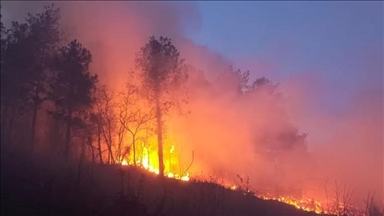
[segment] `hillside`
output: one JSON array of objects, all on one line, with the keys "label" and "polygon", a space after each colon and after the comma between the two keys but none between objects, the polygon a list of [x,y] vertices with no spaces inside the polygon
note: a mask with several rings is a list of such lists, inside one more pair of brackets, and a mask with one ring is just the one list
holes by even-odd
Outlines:
[{"label": "hillside", "polygon": [[54,156],[49,157],[41,155],[36,155],[32,157],[9,151],[3,149],[1,155],[1,215],[113,215],[126,216],[165,215],[169,216],[176,215],[229,215],[239,216],[244,215],[316,215],[315,213],[305,212],[286,204],[275,201],[265,201],[252,196],[247,196],[239,191],[234,191],[213,183],[192,181],[185,182],[167,178],[163,179],[143,170],[127,166],[95,165],[83,163],[84,165],[63,163]]}]

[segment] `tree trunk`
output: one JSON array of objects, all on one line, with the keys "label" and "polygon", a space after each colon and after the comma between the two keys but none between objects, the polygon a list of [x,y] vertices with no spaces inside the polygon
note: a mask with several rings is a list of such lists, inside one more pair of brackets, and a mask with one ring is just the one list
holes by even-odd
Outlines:
[{"label": "tree trunk", "polygon": [[89,144],[91,148],[92,162],[95,163],[95,157],[93,143],[93,138],[92,137],[94,136],[89,136]]},{"label": "tree trunk", "polygon": [[70,150],[71,132],[72,115],[72,108],[73,107],[69,106],[69,111],[68,115],[69,113],[68,119],[69,117],[67,124],[66,133],[65,150],[65,157],[68,162],[69,158]]},{"label": "tree trunk", "polygon": [[33,112],[31,128],[31,132],[30,145],[29,147],[31,151],[34,151],[35,145],[36,124],[37,120],[38,110],[41,103],[39,96],[40,92],[40,81],[38,81],[36,85],[36,88],[34,93],[33,104]]},{"label": "tree trunk", "polygon": [[11,140],[13,128],[14,119],[15,111],[16,108],[13,105],[11,108],[11,113],[8,127],[7,132],[6,142],[10,144],[11,142]]},{"label": "tree trunk", "polygon": [[133,140],[132,139],[133,144],[132,142],[133,148],[133,154],[134,166],[136,166],[136,154],[135,139],[135,134],[132,134]]},{"label": "tree trunk", "polygon": [[108,150],[108,164],[112,164],[112,163],[114,160],[112,151],[112,147],[110,142],[108,138],[105,136],[105,139]]},{"label": "tree trunk", "polygon": [[112,145],[111,128],[110,121],[111,120],[107,119],[107,127],[109,128],[105,129],[103,127],[103,133],[104,139],[106,143],[108,150],[108,164],[112,164],[112,162],[116,162],[114,160],[112,149]]},{"label": "tree trunk", "polygon": [[6,117],[8,112],[9,106],[7,105],[3,105],[2,103],[1,108],[1,142],[3,146],[7,142],[5,134],[7,133],[7,117]]},{"label": "tree trunk", "polygon": [[109,118],[108,120],[108,133],[109,147],[111,162],[111,163],[115,163],[116,161],[114,160],[112,146],[112,139],[111,124]]},{"label": "tree trunk", "polygon": [[98,142],[99,156],[100,163],[103,164],[102,156],[101,141],[101,133],[100,126],[98,126]]},{"label": "tree trunk", "polygon": [[78,163],[78,167],[77,180],[77,184],[79,187],[80,183],[80,182],[82,174],[82,170],[84,161],[85,153],[85,145],[82,141],[81,145],[81,149],[80,156]]},{"label": "tree trunk", "polygon": [[113,156],[112,143],[112,138],[110,128],[108,131],[109,148],[109,152],[111,155],[111,163],[115,163],[116,162]]},{"label": "tree trunk", "polygon": [[38,106],[38,104],[35,100],[33,107],[33,113],[31,126],[31,130],[30,145],[29,147],[31,151],[34,151],[35,143],[36,124],[37,120]]},{"label": "tree trunk", "polygon": [[159,168],[159,174],[160,176],[164,176],[164,170],[163,151],[163,143],[162,124],[162,115],[161,111],[159,94],[156,94],[156,114],[157,126],[158,150]]},{"label": "tree trunk", "polygon": [[110,150],[108,143],[107,145],[108,149],[108,153],[107,164],[111,164],[111,156],[110,152],[109,148]]}]

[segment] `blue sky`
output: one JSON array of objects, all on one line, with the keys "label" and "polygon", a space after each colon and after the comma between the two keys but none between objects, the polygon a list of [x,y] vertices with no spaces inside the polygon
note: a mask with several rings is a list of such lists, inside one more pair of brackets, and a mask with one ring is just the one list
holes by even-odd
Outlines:
[{"label": "blue sky", "polygon": [[[242,2],[218,1],[210,2],[196,2],[202,17],[201,28],[189,37],[199,44],[204,45],[235,62],[236,66],[244,70],[249,69],[255,73],[262,74],[275,80],[280,81],[296,75],[314,75],[324,80],[323,89],[319,89],[312,93],[318,96],[314,106],[321,105],[336,113],[342,112],[352,96],[363,88],[383,88],[383,82],[383,2],[334,1],[322,1],[318,2],[302,1],[293,2],[285,1],[281,2],[247,1]],[[258,71],[254,63],[260,60],[267,60],[270,64],[275,65],[273,74],[266,74],[262,71]]]}]

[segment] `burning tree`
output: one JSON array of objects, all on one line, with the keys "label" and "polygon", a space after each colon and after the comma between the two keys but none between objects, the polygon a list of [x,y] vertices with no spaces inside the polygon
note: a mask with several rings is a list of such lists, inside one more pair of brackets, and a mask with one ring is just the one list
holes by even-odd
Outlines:
[{"label": "burning tree", "polygon": [[[136,147],[136,143],[139,138],[139,132],[145,129],[147,129],[146,124],[155,118],[154,109],[145,110],[147,109],[143,107],[144,103],[141,97],[139,87],[129,82],[127,82],[125,90],[120,94],[121,98],[119,105],[119,121],[121,125],[124,129],[130,133],[132,140],[131,144],[133,153],[133,162],[135,166],[137,162],[136,153],[137,155]],[[123,159],[127,152],[125,152],[119,156]]]},{"label": "burning tree", "polygon": [[187,79],[187,76],[184,69],[184,61],[180,58],[180,54],[169,38],[160,36],[159,40],[152,36],[147,44],[141,48],[140,52],[136,55],[136,66],[142,73],[144,85],[148,93],[147,97],[155,107],[156,115],[158,149],[159,169],[159,174],[164,177],[163,146],[163,115],[167,114],[171,107],[177,106],[180,101],[175,97],[174,93],[181,88]]}]

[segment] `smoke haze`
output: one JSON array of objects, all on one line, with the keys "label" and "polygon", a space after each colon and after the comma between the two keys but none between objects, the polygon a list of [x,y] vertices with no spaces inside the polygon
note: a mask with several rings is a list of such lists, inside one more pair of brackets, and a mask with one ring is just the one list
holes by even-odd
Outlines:
[{"label": "smoke haze", "polygon": [[[308,194],[324,197],[324,183],[329,181],[328,192],[332,194],[335,179],[355,191],[354,196],[356,202],[362,202],[368,192],[376,192],[375,197],[382,202],[384,197],[383,182],[383,79],[377,57],[382,55],[382,48],[361,54],[360,58],[366,67],[361,69],[364,73],[352,94],[352,99],[340,115],[332,115],[322,111],[322,107],[313,105],[319,102],[318,94],[325,90],[324,76],[308,75],[304,71],[302,75],[280,78],[279,90],[286,98],[274,102],[261,91],[244,95],[237,94],[235,81],[231,77],[217,78],[234,62],[189,39],[188,34],[199,31],[202,20],[199,11],[193,2],[116,2],[103,1],[99,2],[56,2],[62,12],[62,24],[71,39],[76,38],[90,50],[93,56],[92,71],[100,75],[100,80],[116,91],[120,91],[126,80],[128,72],[134,70],[135,55],[148,40],[151,35],[170,37],[188,64],[197,69],[191,69],[188,86],[190,90],[190,102],[187,109],[191,111],[191,115],[172,118],[172,128],[181,140],[177,147],[182,150],[184,163],[189,163],[192,150],[195,154],[194,164],[191,169],[191,175],[200,175],[202,171],[206,176],[215,175],[228,181],[237,181],[236,174],[249,177],[253,188],[271,188],[276,186],[285,188],[300,187]],[[283,174],[277,171],[280,165],[270,161],[259,153],[265,134],[272,136],[287,132],[295,132],[297,128],[299,134],[308,132],[307,144],[308,152],[302,149],[282,150],[280,157],[285,164]],[[5,24],[11,20],[20,20],[29,12],[33,13],[41,11],[48,2],[2,2],[2,13]],[[269,62],[256,59],[255,69],[257,76],[278,77],[271,68],[277,67]],[[248,69],[237,64],[242,71]],[[339,98],[332,98],[337,104]],[[331,91],[339,91],[335,86]],[[326,97],[334,97],[330,94]]]}]

